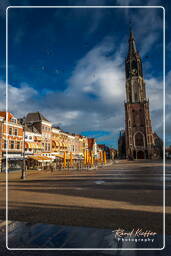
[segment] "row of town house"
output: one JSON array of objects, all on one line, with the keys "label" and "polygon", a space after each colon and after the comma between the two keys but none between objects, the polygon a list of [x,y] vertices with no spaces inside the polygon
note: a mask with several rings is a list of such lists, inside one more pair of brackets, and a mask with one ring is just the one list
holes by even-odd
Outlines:
[{"label": "row of town house", "polygon": [[28,113],[25,118],[17,119],[12,113],[0,112],[0,169],[3,170],[6,165],[6,152],[8,147],[8,168],[21,168],[21,163],[24,158],[28,159],[45,161],[46,162],[56,159],[60,159],[63,157],[64,153],[68,156],[72,154],[73,159],[83,159],[86,152],[90,152],[97,160],[101,156],[103,151],[103,147],[97,144],[95,139],[84,136],[77,134],[73,134],[65,132],[58,127],[54,127],[51,122],[46,119],[42,114],[38,112],[32,113]]}]

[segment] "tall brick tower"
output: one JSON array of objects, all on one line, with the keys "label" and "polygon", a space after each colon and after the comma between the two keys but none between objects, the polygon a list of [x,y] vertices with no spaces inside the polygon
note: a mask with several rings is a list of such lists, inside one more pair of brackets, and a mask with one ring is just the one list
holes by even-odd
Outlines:
[{"label": "tall brick tower", "polygon": [[143,77],[142,62],[141,58],[136,48],[134,36],[132,32],[130,32],[129,42],[129,46],[128,55],[125,61],[126,85],[126,91],[125,114],[125,125],[126,147],[126,155],[128,158],[139,159],[149,159],[153,158],[154,141],[149,109],[149,100],[146,96],[146,89],[144,79]]}]

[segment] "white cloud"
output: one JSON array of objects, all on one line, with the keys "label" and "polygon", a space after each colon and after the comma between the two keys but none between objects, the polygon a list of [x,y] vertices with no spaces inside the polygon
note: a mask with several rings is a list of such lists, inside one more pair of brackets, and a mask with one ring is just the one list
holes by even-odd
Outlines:
[{"label": "white cloud", "polygon": [[97,46],[87,53],[87,55],[77,63],[76,67],[69,81],[70,86],[68,90],[69,95],[75,94],[75,91],[78,95],[81,94],[92,93],[97,96],[100,100],[106,104],[114,104],[124,98],[124,73],[122,72],[123,64],[123,58],[117,55],[112,54],[114,50],[116,50],[112,43],[112,39],[108,39],[102,44]]},{"label": "white cloud", "polygon": [[163,87],[163,83],[162,81],[158,79],[158,80],[155,78],[153,77],[145,80],[146,83],[147,97],[150,98],[150,107],[151,111],[155,111],[159,110],[163,108],[163,94],[164,90]]},{"label": "white cloud", "polygon": [[[34,95],[35,97],[38,93],[38,92],[28,85],[24,83],[18,88],[11,85],[8,85],[8,109],[14,113],[18,114],[16,115],[22,115],[26,113],[24,112],[34,108]],[[6,107],[6,86],[5,82],[1,81],[0,84],[0,95],[2,95],[2,100],[0,106],[0,108],[4,110]]]},{"label": "white cloud", "polygon": [[[43,93],[37,91],[27,84],[22,84],[17,88],[9,84],[9,110],[14,113],[18,117],[24,116],[27,112],[40,111],[52,122],[62,126],[65,129],[69,131],[78,132],[89,130],[100,130],[112,132],[111,134],[104,139],[111,139],[113,135],[113,140],[117,141],[119,130],[124,127],[124,110],[125,88],[124,58],[125,54],[124,51],[125,45],[121,45],[119,49],[113,42],[114,40],[110,38],[106,38],[103,42],[92,49],[81,59],[79,60],[74,69],[72,75],[68,81],[68,86],[66,90],[62,92],[53,92],[48,90]],[[155,78],[152,77],[146,80],[147,91],[147,95],[150,99],[150,109],[152,110],[153,126],[154,129],[161,130],[161,114],[155,115],[157,109],[160,114],[162,107],[162,101],[161,97],[162,91],[162,83]],[[5,98],[4,83],[0,82],[0,89],[1,95]],[[1,103],[1,110],[3,107]]]}]

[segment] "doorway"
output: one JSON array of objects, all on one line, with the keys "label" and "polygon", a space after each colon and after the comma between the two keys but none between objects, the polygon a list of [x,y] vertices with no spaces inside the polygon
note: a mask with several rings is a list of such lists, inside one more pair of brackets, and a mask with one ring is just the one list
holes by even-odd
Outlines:
[{"label": "doorway", "polygon": [[144,156],[144,152],[142,151],[138,151],[137,154],[137,159],[144,159],[145,157]]}]

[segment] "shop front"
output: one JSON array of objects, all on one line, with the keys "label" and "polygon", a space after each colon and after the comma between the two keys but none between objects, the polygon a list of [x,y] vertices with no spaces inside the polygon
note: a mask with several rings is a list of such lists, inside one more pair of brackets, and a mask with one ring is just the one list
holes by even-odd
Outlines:
[{"label": "shop front", "polygon": [[6,154],[7,153],[3,154],[2,160],[2,164],[1,168],[2,172],[6,171],[6,164],[7,162],[7,167],[9,172],[11,171],[15,171],[23,169],[22,168],[23,162],[23,158],[22,154],[18,153],[19,152],[15,153],[16,152],[11,153],[9,152],[6,156]]},{"label": "shop front", "polygon": [[27,156],[26,163],[27,169],[38,170],[43,170],[48,169],[48,168],[51,164],[53,160],[50,158],[46,156],[40,155],[29,155],[31,156]]}]

